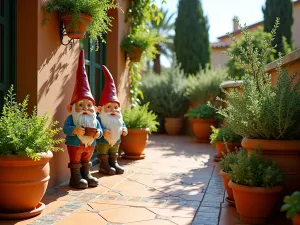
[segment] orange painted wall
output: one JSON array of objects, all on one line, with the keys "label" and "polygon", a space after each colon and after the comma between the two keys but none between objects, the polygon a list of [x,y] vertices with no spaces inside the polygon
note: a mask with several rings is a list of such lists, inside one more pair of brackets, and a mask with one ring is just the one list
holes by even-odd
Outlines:
[{"label": "orange painted wall", "polygon": [[[35,0],[31,1],[18,1],[18,45],[17,82],[18,98],[22,98],[29,93],[31,101],[31,107],[37,104],[38,113],[42,114],[46,112],[55,120],[59,120],[59,125],[62,127],[68,114],[65,108],[70,102],[73,91],[79,53],[79,43],[78,39],[71,50],[66,46],[61,45],[59,33],[59,19],[57,15],[53,13],[50,18],[50,22],[45,25],[42,24],[45,14],[42,5],[45,0]],[[123,37],[127,28],[124,22],[124,14],[119,10],[115,10],[112,16],[114,16],[112,31],[107,35],[107,65],[114,77],[118,91],[119,98],[124,105],[129,103],[129,97],[128,70],[126,66],[124,56],[119,47]],[[69,180],[69,172],[67,165],[69,160],[66,147],[63,143],[64,152],[54,153],[54,156],[50,163],[51,168],[49,188]],[[127,1],[121,0],[119,3],[123,9],[126,9]],[[65,138],[64,134],[60,132],[59,137]]]}]

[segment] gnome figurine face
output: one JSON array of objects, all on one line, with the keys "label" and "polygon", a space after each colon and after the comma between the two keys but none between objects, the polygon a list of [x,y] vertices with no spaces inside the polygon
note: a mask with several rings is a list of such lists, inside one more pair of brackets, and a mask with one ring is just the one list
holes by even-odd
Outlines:
[{"label": "gnome figurine face", "polygon": [[70,187],[79,188],[94,187],[98,185],[98,180],[90,174],[90,170],[91,164],[90,160],[92,156],[96,143],[96,139],[101,137],[103,132],[100,124],[96,117],[97,108],[95,106],[95,101],[91,93],[90,88],[85,70],[84,59],[84,52],[83,49],[80,53],[76,77],[76,81],[70,105],[67,106],[67,109],[70,114],[67,118],[64,125],[64,132],[66,135],[66,143],[68,150],[70,161],[68,166],[71,170]]},{"label": "gnome figurine face", "polygon": [[103,71],[106,79],[104,88],[101,97],[98,108],[99,113],[97,118],[99,121],[103,129],[103,137],[97,141],[96,149],[98,153],[98,157],[100,162],[99,171],[105,174],[111,175],[116,174],[120,174],[124,173],[124,168],[120,167],[117,161],[118,155],[118,151],[120,143],[120,136],[122,135],[126,136],[128,132],[123,120],[120,108],[120,103],[117,97],[116,93],[116,89],[113,78],[108,69],[104,66],[101,67]]}]

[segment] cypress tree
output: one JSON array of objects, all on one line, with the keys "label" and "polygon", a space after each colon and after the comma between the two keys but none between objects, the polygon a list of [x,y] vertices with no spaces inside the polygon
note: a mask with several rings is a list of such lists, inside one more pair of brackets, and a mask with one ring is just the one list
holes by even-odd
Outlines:
[{"label": "cypress tree", "polygon": [[184,70],[185,74],[194,74],[198,72],[200,68],[205,68],[206,64],[210,64],[210,48],[208,30],[208,21],[207,17],[203,15],[203,11],[202,6],[200,0],[179,0],[178,9],[178,15],[175,22],[175,31],[174,44],[177,61],[181,64],[182,69]]},{"label": "cypress tree", "polygon": [[283,53],[284,51],[284,47],[282,39],[285,37],[286,41],[289,45],[289,46],[293,46],[292,40],[292,36],[293,14],[293,4],[292,0],[266,0],[265,7],[262,8],[262,9],[264,16],[264,31],[267,32],[271,32],[271,31],[274,26],[276,18],[279,17],[280,19],[280,25],[277,31],[275,39],[273,42],[274,46],[275,44],[277,45],[276,49],[278,53],[279,52]]}]

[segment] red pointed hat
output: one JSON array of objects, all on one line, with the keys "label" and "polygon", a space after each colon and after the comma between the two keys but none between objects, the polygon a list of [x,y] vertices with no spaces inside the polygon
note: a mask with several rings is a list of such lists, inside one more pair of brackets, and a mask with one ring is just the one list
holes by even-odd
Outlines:
[{"label": "red pointed hat", "polygon": [[88,99],[92,101],[95,106],[95,101],[92,95],[89,84],[87,75],[85,70],[84,57],[84,50],[81,50],[79,58],[77,71],[76,76],[76,80],[75,84],[71,101],[70,105],[72,105],[80,100],[84,99]]},{"label": "red pointed hat", "polygon": [[99,106],[101,106],[105,105],[110,102],[114,102],[118,104],[120,107],[120,103],[117,97],[115,84],[113,78],[111,74],[106,66],[102,65],[102,69],[104,73],[105,79],[105,83],[101,98],[99,104]]}]

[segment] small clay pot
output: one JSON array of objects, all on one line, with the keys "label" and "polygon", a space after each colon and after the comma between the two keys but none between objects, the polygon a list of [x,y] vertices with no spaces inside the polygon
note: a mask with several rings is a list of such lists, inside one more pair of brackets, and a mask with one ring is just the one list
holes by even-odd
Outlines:
[{"label": "small clay pot", "polygon": [[83,135],[87,136],[94,137],[94,136],[97,132],[97,129],[95,128],[85,127],[85,134]]}]

